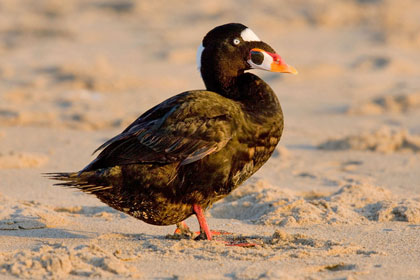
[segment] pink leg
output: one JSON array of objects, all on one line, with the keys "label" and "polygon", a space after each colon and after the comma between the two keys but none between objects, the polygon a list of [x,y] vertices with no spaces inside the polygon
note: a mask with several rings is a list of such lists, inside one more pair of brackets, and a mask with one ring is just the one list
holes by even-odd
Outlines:
[{"label": "pink leg", "polygon": [[200,231],[205,233],[207,240],[212,240],[212,235],[208,227],[204,214],[204,212],[200,205],[194,204],[193,206],[193,210],[195,214],[197,217],[200,227]]}]

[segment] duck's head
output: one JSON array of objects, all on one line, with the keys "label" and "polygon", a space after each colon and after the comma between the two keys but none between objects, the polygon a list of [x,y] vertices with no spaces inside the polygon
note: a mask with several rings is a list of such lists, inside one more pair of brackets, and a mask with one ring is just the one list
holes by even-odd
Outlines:
[{"label": "duck's head", "polygon": [[256,34],[250,28],[238,23],[230,23],[213,28],[204,38],[197,52],[197,62],[198,68],[205,82],[215,75],[220,79],[241,75],[244,71],[252,69],[260,69],[275,72],[298,74],[296,69],[285,63],[281,57],[267,44],[260,40]]}]

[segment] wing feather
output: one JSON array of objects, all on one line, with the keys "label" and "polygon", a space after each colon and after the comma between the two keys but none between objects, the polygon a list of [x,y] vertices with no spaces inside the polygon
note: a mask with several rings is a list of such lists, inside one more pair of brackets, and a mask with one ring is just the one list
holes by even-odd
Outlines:
[{"label": "wing feather", "polygon": [[227,106],[225,98],[211,92],[195,91],[188,93],[184,93],[169,99],[149,110],[141,116],[121,133],[107,141],[94,152],[101,151],[97,158],[84,168],[81,172],[123,164],[146,163],[154,163],[165,164],[179,161],[181,165],[186,165],[201,159],[210,154],[221,150],[232,138],[234,118],[232,117],[235,106]]}]

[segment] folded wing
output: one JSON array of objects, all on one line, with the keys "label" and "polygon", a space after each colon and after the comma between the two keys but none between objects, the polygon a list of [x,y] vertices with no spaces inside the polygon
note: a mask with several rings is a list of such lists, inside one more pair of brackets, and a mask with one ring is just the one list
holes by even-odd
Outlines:
[{"label": "folded wing", "polygon": [[[228,105],[223,97],[210,92],[202,91],[195,91],[180,94],[169,99],[146,112],[135,121],[120,134],[107,141],[95,151],[102,150],[96,159],[84,168],[81,172],[118,165],[144,163],[164,164],[178,162],[183,165],[197,161],[210,154],[221,150],[229,141],[232,137],[233,125],[234,125],[232,115],[237,107]],[[196,98],[197,96],[205,94],[206,98]]]}]

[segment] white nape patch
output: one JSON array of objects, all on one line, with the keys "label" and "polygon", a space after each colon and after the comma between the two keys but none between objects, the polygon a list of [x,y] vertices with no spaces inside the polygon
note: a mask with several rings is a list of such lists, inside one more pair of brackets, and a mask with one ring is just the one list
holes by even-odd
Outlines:
[{"label": "white nape patch", "polygon": [[241,36],[244,41],[261,41],[257,35],[249,28],[245,28],[241,33]]},{"label": "white nape patch", "polygon": [[259,69],[264,70],[271,71],[271,65],[273,62],[274,61],[272,56],[271,56],[265,52],[262,52],[264,56],[264,60],[263,61],[260,65],[256,64],[250,59],[247,61],[249,65],[250,65],[252,69]]},{"label": "white nape patch", "polygon": [[201,57],[203,52],[205,48],[204,49],[203,44],[200,44],[200,46],[198,48],[196,56],[196,61],[198,70],[201,72]]}]

